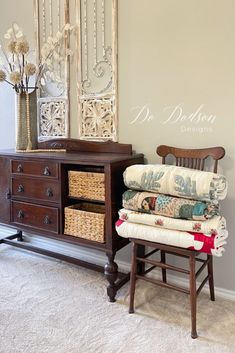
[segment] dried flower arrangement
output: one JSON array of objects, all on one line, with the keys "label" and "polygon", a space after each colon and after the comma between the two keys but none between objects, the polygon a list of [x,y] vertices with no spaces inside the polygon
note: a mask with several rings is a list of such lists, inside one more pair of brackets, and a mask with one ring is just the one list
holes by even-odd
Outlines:
[{"label": "dried flower arrangement", "polygon": [[9,28],[4,36],[5,40],[7,40],[6,46],[0,45],[0,55],[1,59],[0,66],[0,82],[6,82],[12,86],[15,89],[16,93],[26,93],[37,88],[41,85],[45,85],[45,81],[43,77],[43,74],[53,69],[53,62],[63,62],[67,56],[71,54],[70,50],[65,52],[63,50],[62,42],[75,28],[69,24],[65,24],[61,31],[58,31],[54,37],[48,37],[41,50],[40,61],[37,65],[29,61],[28,57],[29,55],[29,44],[20,27],[15,23]]}]

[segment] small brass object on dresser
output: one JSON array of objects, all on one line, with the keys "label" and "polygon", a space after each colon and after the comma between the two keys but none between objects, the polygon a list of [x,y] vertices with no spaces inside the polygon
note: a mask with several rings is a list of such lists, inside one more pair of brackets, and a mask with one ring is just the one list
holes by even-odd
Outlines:
[{"label": "small brass object on dresser", "polygon": [[19,164],[17,168],[17,172],[22,173],[23,172],[23,168],[21,164]]},{"label": "small brass object on dresser", "polygon": [[49,197],[53,197],[53,190],[50,188],[48,188],[46,192],[46,195]]},{"label": "small brass object on dresser", "polygon": [[24,214],[22,210],[20,210],[17,215],[17,216],[19,219],[23,219],[24,218]]},{"label": "small brass object on dresser", "polygon": [[44,170],[44,173],[42,173],[46,176],[50,176],[51,174],[50,170],[48,166],[46,166]]},{"label": "small brass object on dresser", "polygon": [[24,191],[24,186],[21,184],[20,184],[17,191],[20,193],[23,193]]}]

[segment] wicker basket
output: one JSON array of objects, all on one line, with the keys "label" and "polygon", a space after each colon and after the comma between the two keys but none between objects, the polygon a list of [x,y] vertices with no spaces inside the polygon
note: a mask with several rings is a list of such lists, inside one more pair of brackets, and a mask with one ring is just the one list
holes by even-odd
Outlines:
[{"label": "wicker basket", "polygon": [[77,171],[68,171],[69,185],[69,196],[74,197],[80,197],[85,199],[89,199],[101,201],[105,201],[104,173],[83,172]]},{"label": "wicker basket", "polygon": [[86,203],[81,203],[71,206],[65,207],[65,225],[64,234],[73,236],[83,238],[94,241],[104,243],[104,227],[105,209],[105,205],[98,205]]}]

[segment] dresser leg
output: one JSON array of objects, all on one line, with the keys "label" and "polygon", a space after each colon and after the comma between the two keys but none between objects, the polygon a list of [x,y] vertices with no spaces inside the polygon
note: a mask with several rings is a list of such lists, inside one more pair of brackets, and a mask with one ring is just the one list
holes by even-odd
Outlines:
[{"label": "dresser leg", "polygon": [[22,231],[17,231],[17,241],[23,242],[24,238],[23,240],[23,235]]},{"label": "dresser leg", "polygon": [[107,288],[107,292],[109,299],[110,302],[115,302],[115,295],[116,297],[117,288],[115,284],[116,281],[118,276],[118,265],[114,262],[115,254],[107,254],[108,260],[108,261],[104,268],[104,273],[106,278],[109,283],[108,287]]}]

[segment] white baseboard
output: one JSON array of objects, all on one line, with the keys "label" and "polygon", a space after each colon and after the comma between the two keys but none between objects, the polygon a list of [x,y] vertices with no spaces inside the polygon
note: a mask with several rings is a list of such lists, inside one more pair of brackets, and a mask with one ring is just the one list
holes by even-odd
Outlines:
[{"label": "white baseboard", "polygon": [[[49,238],[37,236],[35,235],[25,234],[26,239],[25,240],[29,242],[33,245],[42,247],[52,251],[56,251],[67,255],[102,266],[104,266],[106,262],[107,258],[103,252],[96,251],[78,246],[74,246],[68,243],[53,240]],[[235,291],[222,288],[219,287],[215,287],[216,296],[228,300],[235,301]],[[188,280],[185,278],[169,274],[168,273],[167,277],[171,283],[179,285],[183,287],[188,287]],[[119,270],[123,272],[130,272],[130,263],[127,261],[118,260]],[[12,234],[13,230],[8,227],[2,226],[0,224],[0,237]],[[160,271],[158,270],[152,272],[155,278],[160,278]],[[202,291],[209,293],[209,288],[206,284]]]}]

